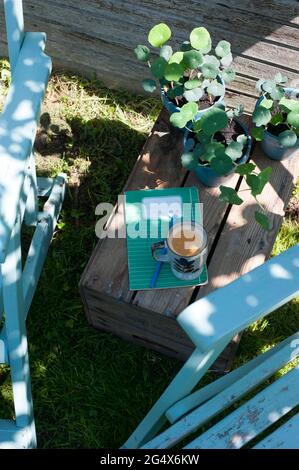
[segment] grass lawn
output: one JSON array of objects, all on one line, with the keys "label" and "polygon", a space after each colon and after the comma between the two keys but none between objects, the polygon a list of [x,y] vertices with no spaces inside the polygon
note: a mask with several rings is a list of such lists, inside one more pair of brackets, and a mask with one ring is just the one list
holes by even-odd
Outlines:
[{"label": "grass lawn", "polygon": [[[180,367],[180,363],[124,341],[112,335],[97,331],[87,324],[77,286],[82,272],[96,243],[94,230],[96,219],[94,211],[97,204],[104,201],[113,203],[122,189],[149,131],[161,108],[159,101],[108,90],[98,82],[60,75],[52,75],[42,112],[41,123],[36,143],[38,174],[52,176],[64,170],[69,176],[69,188],[62,213],[29,315],[28,326],[30,361],[35,415],[39,448],[63,448],[118,447],[125,441]],[[235,366],[246,361],[299,329],[299,298],[265,319],[251,326],[243,336]],[[299,242],[299,224],[296,215],[299,192],[298,186],[289,212],[277,238],[273,253],[276,254]],[[0,418],[13,417],[12,400],[8,369],[3,366],[0,370]],[[2,86],[0,93],[2,102],[8,83],[7,62],[1,61]]]}]

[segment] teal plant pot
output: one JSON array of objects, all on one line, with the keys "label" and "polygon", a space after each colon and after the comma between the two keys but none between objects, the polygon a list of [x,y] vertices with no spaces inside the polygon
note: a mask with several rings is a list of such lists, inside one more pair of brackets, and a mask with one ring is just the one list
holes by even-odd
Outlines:
[{"label": "teal plant pot", "polygon": [[[167,94],[164,90],[165,89],[161,88],[161,99],[164,106],[169,112],[171,114],[175,113],[180,111],[180,107],[176,106],[173,102],[169,100]],[[213,105],[207,108],[198,111],[196,115],[195,116],[195,121],[199,120],[203,114],[215,106],[216,106],[223,103],[224,101],[225,91],[217,100]],[[225,84],[223,80],[219,78],[218,80],[225,88]]]},{"label": "teal plant pot", "polygon": [[[279,141],[278,137],[267,131],[265,131],[264,137],[261,143],[262,150],[270,159],[275,160],[282,161],[286,159],[291,157],[299,148],[299,137],[297,138],[297,142],[293,147],[287,148],[282,146]],[[291,88],[285,88],[286,97],[291,97],[291,95],[295,94],[295,99],[298,98],[299,100],[299,89]],[[265,97],[261,96],[256,103],[256,107],[262,102]]]},{"label": "teal plant pot", "polygon": [[[211,167],[207,165],[201,165],[200,163],[194,171],[198,180],[206,186],[209,187],[217,187],[228,182],[234,174],[235,170],[233,168],[227,175],[220,175],[215,172]],[[243,130],[245,135],[248,137],[248,141],[246,151],[243,156],[239,158],[236,162],[239,165],[247,162],[249,158],[251,150],[252,144],[252,139],[246,126],[238,120],[236,120],[240,126]],[[190,130],[186,130],[184,137],[184,148],[187,152],[187,147],[186,145],[188,138],[190,135]]]}]

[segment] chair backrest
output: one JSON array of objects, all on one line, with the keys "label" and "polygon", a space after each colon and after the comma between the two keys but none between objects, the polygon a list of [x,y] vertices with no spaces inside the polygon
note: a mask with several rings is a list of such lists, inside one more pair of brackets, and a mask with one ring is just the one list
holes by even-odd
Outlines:
[{"label": "chair backrest", "polygon": [[5,16],[8,47],[11,70],[13,74],[16,65],[19,54],[24,38],[24,24],[23,9],[22,0],[4,0]]}]

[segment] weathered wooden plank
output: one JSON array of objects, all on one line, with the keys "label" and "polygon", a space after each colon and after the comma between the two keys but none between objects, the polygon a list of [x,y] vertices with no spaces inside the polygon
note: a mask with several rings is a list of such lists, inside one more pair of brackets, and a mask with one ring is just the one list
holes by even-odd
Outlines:
[{"label": "weathered wooden plank", "polygon": [[299,368],[295,368],[277,380],[245,404],[241,406],[207,431],[187,445],[185,448],[192,449],[239,449],[249,442],[299,404]]},{"label": "weathered wooden plank", "polygon": [[222,287],[247,272],[261,264],[269,257],[288,202],[296,180],[299,176],[299,151],[290,159],[281,162],[269,160],[262,152],[258,145],[254,153],[252,161],[256,164],[258,171],[270,166],[273,170],[270,179],[259,199],[260,203],[271,212],[270,219],[272,227],[269,232],[264,231],[254,220],[254,212],[259,208],[250,194],[245,180],[241,183],[240,195],[245,202],[239,206],[233,206],[219,240],[209,268],[210,282],[199,291],[198,299],[217,288]]}]

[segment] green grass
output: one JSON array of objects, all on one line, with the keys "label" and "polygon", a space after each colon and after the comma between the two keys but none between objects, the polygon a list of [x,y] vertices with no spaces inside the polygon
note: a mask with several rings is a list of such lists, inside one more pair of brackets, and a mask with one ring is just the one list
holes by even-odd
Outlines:
[{"label": "green grass", "polygon": [[[180,363],[124,341],[112,335],[96,331],[87,324],[78,292],[78,281],[96,243],[94,229],[96,220],[94,210],[99,201],[114,202],[122,188],[151,127],[161,108],[160,101],[133,96],[127,93],[107,90],[98,82],[55,74],[50,82],[41,118],[41,124],[37,139],[37,162],[39,174],[54,175],[61,171],[67,172],[70,184],[60,221],[52,243],[30,312],[28,323],[29,344],[34,406],[39,448],[118,447],[125,441],[180,367]],[[267,318],[251,326],[243,336],[235,366],[263,351],[298,329],[298,299]],[[299,223],[287,218],[278,236],[273,253],[277,253],[299,242]],[[11,391],[8,369],[3,367],[0,371],[0,417],[13,417]],[[0,95],[2,102],[8,80],[3,76],[4,83]],[[2,70],[8,68],[2,61]]]}]

